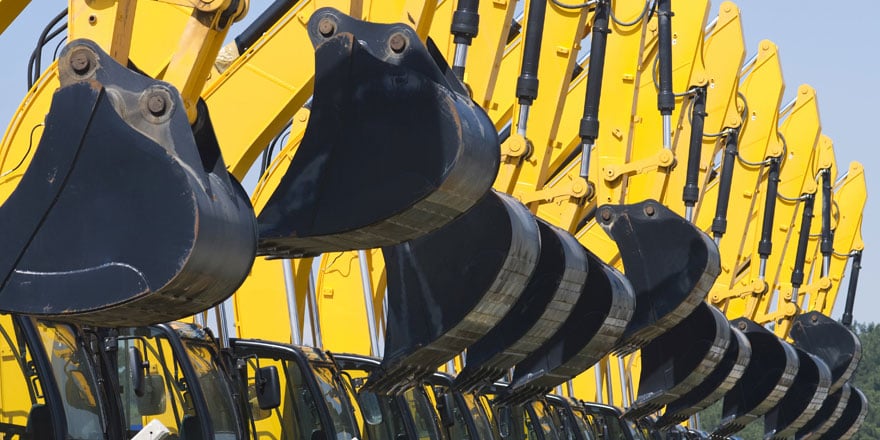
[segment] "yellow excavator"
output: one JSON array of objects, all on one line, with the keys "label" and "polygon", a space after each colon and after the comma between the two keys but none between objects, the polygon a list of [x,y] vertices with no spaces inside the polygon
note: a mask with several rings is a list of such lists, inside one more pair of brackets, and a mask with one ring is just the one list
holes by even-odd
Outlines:
[{"label": "yellow excavator", "polygon": [[[736,52],[738,15],[734,4],[724,3],[717,21],[707,26],[709,4],[673,11],[669,1],[524,2],[521,14],[514,2],[276,2],[217,57],[227,29],[249,9],[246,0],[220,2],[111,2],[101,6],[72,0],[67,12],[68,45],[44,73],[38,49],[29,75],[34,84],[0,145],[2,253],[0,309],[13,314],[19,373],[55,395],[30,389],[30,415],[9,431],[24,437],[48,425],[54,431],[36,436],[93,438],[135,435],[141,417],[154,415],[178,436],[210,438],[285,431],[289,416],[259,427],[292,386],[328,396],[316,380],[326,368],[338,398],[313,405],[322,425],[292,435],[353,437],[380,422],[372,395],[409,395],[429,382],[440,365],[459,374],[446,385],[473,400],[491,394],[498,428],[531,419],[546,425],[516,436],[555,438],[552,418],[538,417],[536,399],[568,382],[568,396],[606,397],[641,423],[663,407],[679,422],[681,397],[720,376],[729,389],[720,436],[765,413],[766,435],[784,437],[796,431],[845,438],[858,428],[866,407],[863,394],[844,383],[857,361],[857,340],[844,333],[831,341],[855,340],[832,387],[816,337],[840,330],[828,316],[848,255],[857,269],[862,202],[838,201],[842,242],[831,241],[831,156],[815,153],[818,134],[797,126],[810,95],[796,102],[777,131],[781,80],[772,43],[764,42],[742,85],[736,86],[744,51]],[[359,381],[341,380],[330,356],[275,343],[270,350],[227,338],[228,324],[218,308],[219,344],[195,325],[152,325],[203,312],[235,293],[236,334],[299,344],[307,331],[315,346],[383,356]],[[748,371],[760,371],[761,350],[780,348],[787,368],[760,409],[745,408],[731,394],[755,400]],[[95,408],[97,423],[40,423],[79,414],[59,404],[62,392]],[[78,375],[26,367],[26,359],[46,356],[88,364]],[[39,347],[32,325],[64,332],[68,351]],[[239,182],[263,150],[262,176],[250,202]],[[820,261],[807,207],[817,198],[823,208]],[[773,214],[798,211],[804,215],[789,222],[783,253]],[[725,139],[725,173],[716,173],[717,139]],[[0,24],[12,21],[22,6],[3,3]],[[816,417],[789,414],[806,396]],[[826,313],[799,315],[803,292],[810,292],[810,309]],[[289,139],[274,162],[271,157],[289,120]],[[153,43],[150,31],[160,21],[168,32]],[[813,278],[802,276],[808,253],[813,257]],[[59,22],[61,14],[41,37],[40,49]],[[117,402],[118,386],[136,395]],[[822,170],[823,193],[815,185],[815,170]],[[315,58],[292,52],[314,46]],[[589,37],[591,49],[585,58],[580,45]],[[397,411],[421,404],[405,399]],[[408,436],[422,436],[408,421]],[[779,308],[768,309],[778,290]]]}]

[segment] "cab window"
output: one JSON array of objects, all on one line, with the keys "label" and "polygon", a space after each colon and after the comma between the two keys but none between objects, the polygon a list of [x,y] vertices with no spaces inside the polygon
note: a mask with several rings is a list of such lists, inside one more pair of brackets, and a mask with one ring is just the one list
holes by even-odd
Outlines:
[{"label": "cab window", "polygon": [[88,360],[88,355],[73,330],[69,325],[37,320],[36,325],[41,341],[49,359],[54,377],[57,383],[67,419],[67,428],[69,439],[83,439],[104,438],[104,431],[96,379],[95,375]]}]

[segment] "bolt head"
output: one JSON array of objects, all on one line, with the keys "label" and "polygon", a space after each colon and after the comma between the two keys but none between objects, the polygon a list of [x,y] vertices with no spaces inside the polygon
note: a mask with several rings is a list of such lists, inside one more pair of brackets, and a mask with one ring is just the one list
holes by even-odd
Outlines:
[{"label": "bolt head", "polygon": [[612,215],[610,210],[606,208],[603,208],[600,212],[600,216],[602,220],[606,221],[610,220]]},{"label": "bolt head", "polygon": [[656,213],[655,208],[653,205],[647,205],[646,207],[645,205],[644,211],[647,216],[652,216]]},{"label": "bolt head", "polygon": [[738,324],[738,328],[742,331],[744,331],[747,329],[747,325],[745,322],[741,322]]},{"label": "bolt head", "polygon": [[403,35],[399,33],[395,33],[395,34],[391,36],[389,40],[389,44],[392,50],[396,53],[401,53],[405,49],[406,45],[406,39]]},{"label": "bolt head", "polygon": [[324,18],[320,20],[318,26],[318,30],[321,35],[325,37],[330,37],[335,33],[336,29],[336,25],[330,18]]},{"label": "bolt head", "polygon": [[148,109],[152,115],[158,117],[164,115],[167,107],[166,102],[164,97],[159,94],[154,94],[148,98],[147,105]]},{"label": "bolt head", "polygon": [[74,51],[71,55],[69,59],[70,66],[76,74],[83,75],[87,73],[91,67],[91,61],[86,49],[80,49]]}]

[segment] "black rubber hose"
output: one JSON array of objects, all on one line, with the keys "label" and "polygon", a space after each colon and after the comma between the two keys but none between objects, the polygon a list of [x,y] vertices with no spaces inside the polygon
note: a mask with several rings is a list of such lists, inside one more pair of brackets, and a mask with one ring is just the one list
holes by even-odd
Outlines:
[{"label": "black rubber hose", "polygon": [[686,207],[694,207],[699,197],[699,188],[698,183],[704,127],[704,122],[707,115],[705,111],[706,107],[706,87],[700,87],[695,89],[694,100],[691,124],[692,129],[690,137],[689,154],[686,175],[686,180],[683,192],[683,200]]},{"label": "black rubber hose", "polygon": [[770,158],[766,195],[763,215],[761,239],[758,248],[758,253],[762,259],[766,259],[772,253],[772,235],[779,179],[779,171],[780,159],[776,157]]},{"label": "black rubber hose", "polygon": [[862,251],[856,251],[852,256],[851,267],[851,271],[849,279],[849,286],[843,315],[841,320],[842,324],[848,327],[851,327],[853,319],[853,315],[852,315],[860,270],[861,268],[861,263]]},{"label": "black rubber hose", "polygon": [[276,0],[271,4],[242,32],[234,39],[237,48],[239,53],[243,53],[248,49],[266,32],[277,22],[291,9],[298,3],[298,0]]},{"label": "black rubber hose", "polygon": [[530,0],[525,39],[524,44],[524,50],[521,73],[517,81],[516,94],[520,105],[530,105],[537,98],[538,88],[538,82],[537,73],[539,62],[547,0]]},{"label": "black rubber hose", "polygon": [[[806,254],[810,233],[813,215],[815,196],[809,193],[804,201],[801,225],[799,233],[798,244],[795,259],[795,265],[791,277],[791,283],[794,288],[798,288],[803,284],[804,276],[804,267]],[[798,298],[792,298],[792,301],[796,301]]]},{"label": "black rubber hose", "polygon": [[726,232],[728,206],[731,193],[731,189],[734,166],[737,160],[738,150],[738,139],[739,129],[732,129],[728,135],[727,135],[721,172],[719,178],[719,188],[715,216],[711,228],[713,236],[716,240],[720,239]]},{"label": "black rubber hose", "polygon": [[671,0],[658,0],[658,41],[659,49],[658,53],[659,59],[659,79],[658,108],[662,115],[671,115],[675,105],[675,96],[673,91],[672,78],[672,42],[671,17],[674,15],[671,10]]}]

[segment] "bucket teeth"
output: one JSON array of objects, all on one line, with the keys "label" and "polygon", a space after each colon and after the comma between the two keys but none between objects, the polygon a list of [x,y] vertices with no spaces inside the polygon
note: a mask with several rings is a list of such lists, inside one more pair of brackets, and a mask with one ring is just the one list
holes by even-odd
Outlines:
[{"label": "bucket teeth", "polygon": [[436,232],[396,246],[383,248],[388,280],[388,315],[384,358],[380,369],[365,385],[372,391],[383,393],[390,389],[417,381],[460,353],[493,328],[520,298],[537,266],[540,252],[539,230],[534,216],[519,202],[507,195],[490,191],[474,208]]},{"label": "bucket teeth", "polygon": [[200,102],[198,121],[191,127],[178,92],[169,84],[140,75],[117,63],[94,42],[78,39],[68,44],[58,61],[61,86],[54,95],[43,133],[32,161],[15,190],[0,209],[0,304],[5,312],[62,317],[67,321],[106,326],[139,326],[178,319],[206,309],[228,298],[245,278],[253,262],[256,245],[256,228],[252,206],[242,188],[226,171],[204,104]]},{"label": "bucket teeth", "polygon": [[816,311],[812,311],[800,315],[795,318],[790,334],[796,346],[808,352],[817,356],[825,362],[831,370],[832,378],[830,393],[834,393],[847,381],[851,378],[861,357],[861,344],[857,336],[850,330],[838,322]]},{"label": "bucket teeth", "polygon": [[630,419],[640,419],[658,410],[703,383],[720,364],[731,341],[730,325],[724,315],[714,307],[703,302],[687,317],[671,329],[642,347],[641,352],[642,364],[638,397],[623,416]]},{"label": "bucket teeth", "polygon": [[591,252],[586,250],[590,268],[587,280],[581,295],[572,312],[561,328],[544,344],[516,366],[512,384],[499,399],[516,401],[540,395],[581,373],[605,356],[618,341],[633,313],[635,301],[633,290],[626,278],[618,271],[603,262]]},{"label": "bucket teeth", "polygon": [[313,14],[307,27],[316,49],[315,85],[310,117],[304,136],[286,174],[259,214],[260,254],[276,257],[292,257],[327,252],[391,246],[434,231],[471,208],[490,189],[499,168],[500,148],[495,127],[483,110],[470,99],[459,81],[449,78],[449,69],[441,57],[433,57],[412,29],[402,24],[378,24],[355,20],[332,8],[323,8]]},{"label": "bucket teeth", "polygon": [[631,282],[636,295],[636,306],[634,315],[616,351],[623,354],[631,353],[671,328],[684,319],[704,300],[720,271],[720,261],[717,247],[708,235],[655,200],[647,200],[639,203],[627,205],[606,205],[599,208],[596,218],[605,231],[617,243],[627,277]]},{"label": "bucket teeth", "polygon": [[685,421],[692,415],[706,408],[723,397],[737,383],[744,373],[750,360],[752,351],[750,342],[743,332],[734,327],[730,327],[731,333],[731,339],[723,358],[718,367],[700,384],[677,399],[667,404],[665,412],[654,424],[659,428],[665,427]]},{"label": "bucket teeth", "polygon": [[466,390],[474,389],[484,383],[492,383],[554,335],[568,318],[583,289],[588,273],[588,263],[585,250],[571,234],[538,219],[541,242],[541,253],[534,273],[519,299],[501,321],[484,336],[467,348],[467,365],[455,379],[456,387]]},{"label": "bucket teeth", "polygon": [[765,415],[764,422],[765,439],[784,440],[790,438],[815,415],[828,395],[828,391],[831,384],[831,372],[827,365],[818,357],[796,347],[799,360],[799,366],[797,375],[793,384],[781,401]]},{"label": "bucket teeth", "polygon": [[712,434],[718,436],[730,435],[738,431],[776,406],[794,382],[798,370],[799,362],[797,353],[793,346],[780,339],[773,333],[754,322],[744,318],[733,320],[732,325],[737,327],[745,333],[752,347],[752,357],[740,381],[725,395],[720,426]]}]

